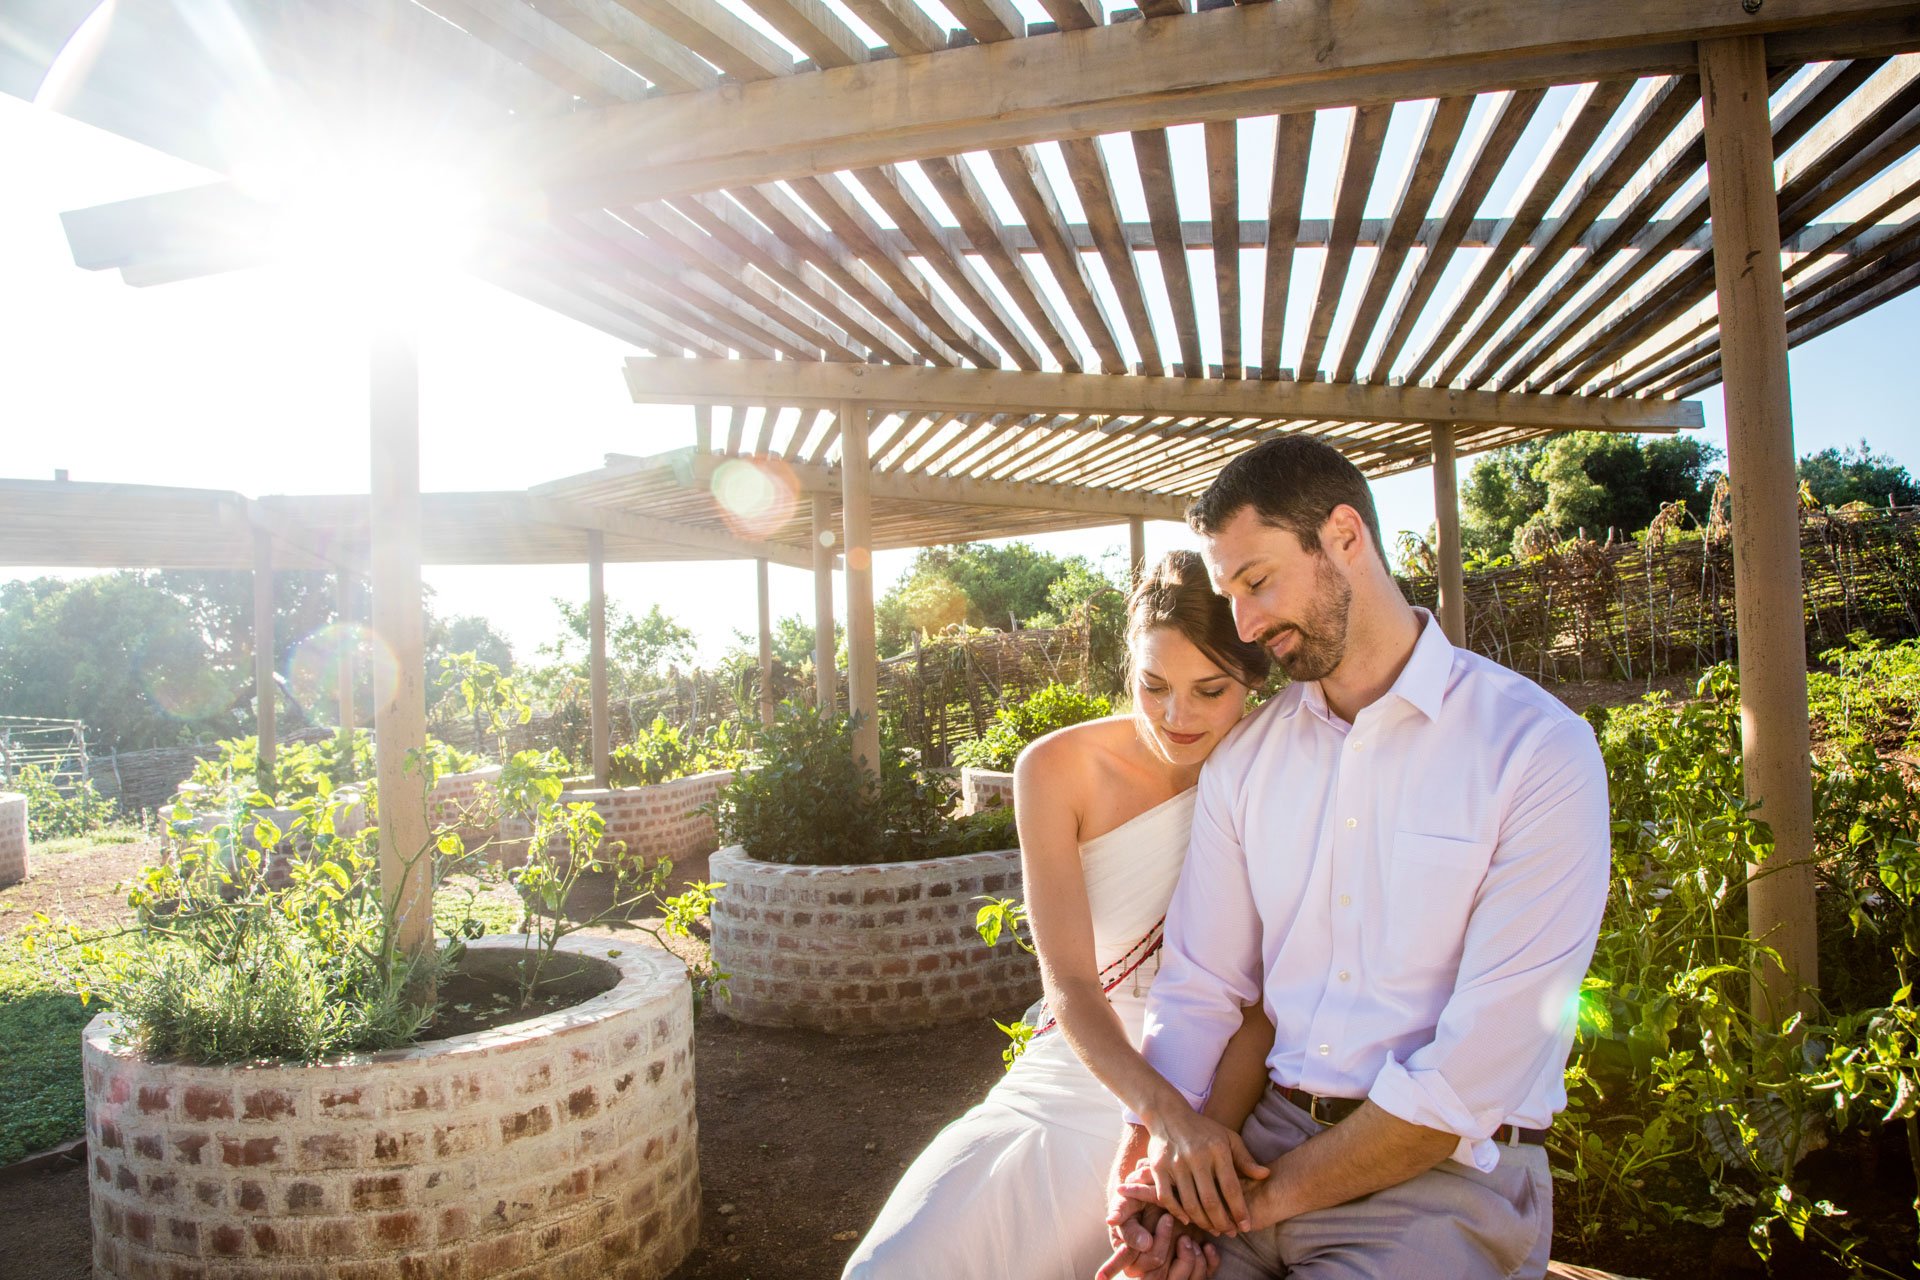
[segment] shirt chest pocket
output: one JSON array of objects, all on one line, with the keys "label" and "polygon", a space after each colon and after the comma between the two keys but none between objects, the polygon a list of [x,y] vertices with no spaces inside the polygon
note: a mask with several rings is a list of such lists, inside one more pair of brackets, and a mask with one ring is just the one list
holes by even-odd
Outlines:
[{"label": "shirt chest pocket", "polygon": [[1388,872],[1385,951],[1401,967],[1423,971],[1455,967],[1459,961],[1469,914],[1492,857],[1493,843],[1401,831],[1394,834]]}]

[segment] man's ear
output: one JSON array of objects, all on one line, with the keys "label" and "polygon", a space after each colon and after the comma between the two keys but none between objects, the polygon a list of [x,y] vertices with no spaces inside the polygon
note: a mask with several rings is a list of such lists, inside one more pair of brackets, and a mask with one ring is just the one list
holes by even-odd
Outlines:
[{"label": "man's ear", "polygon": [[1343,503],[1335,506],[1323,523],[1319,535],[1323,552],[1333,555],[1348,565],[1353,565],[1371,542],[1371,536],[1363,519],[1353,507]]}]

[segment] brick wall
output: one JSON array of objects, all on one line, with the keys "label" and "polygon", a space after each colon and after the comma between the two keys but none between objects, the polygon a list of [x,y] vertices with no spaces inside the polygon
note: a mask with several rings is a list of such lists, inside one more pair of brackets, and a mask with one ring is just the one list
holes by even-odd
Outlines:
[{"label": "brick wall", "polygon": [[0,791],[0,887],[26,879],[28,873],[28,809],[26,795]]},{"label": "brick wall", "polygon": [[1040,994],[1034,958],[1004,940],[998,948],[985,947],[974,930],[979,895],[1018,897],[1022,892],[1018,850],[874,866],[802,867],[758,861],[734,847],[713,855],[708,878],[725,883],[712,915],[712,953],[715,966],[728,974],[731,998],[716,1007],[747,1024],[877,1032],[1021,1010]]},{"label": "brick wall", "polygon": [[968,767],[961,772],[961,789],[964,811],[969,813],[1000,805],[1011,807],[1014,801],[1012,773]]},{"label": "brick wall", "polygon": [[[581,1005],[516,1026],[313,1066],[203,1067],[153,1064],[114,1046],[115,1014],[97,1016],[84,1032],[84,1063],[95,1276],[181,1280],[285,1280],[323,1275],[393,1280],[421,1277],[656,1280],[675,1269],[697,1238],[699,1204],[690,992],[679,960],[658,950],[627,945],[615,961],[622,975],[616,988]],[[607,943],[577,936],[562,943],[569,951],[604,956]]]},{"label": "brick wall", "polygon": [[[733,776],[729,771],[714,771],[645,787],[571,790],[562,793],[561,803],[591,803],[606,822],[604,838],[607,842],[624,841],[628,851],[642,853],[650,862],[663,858],[678,861],[710,854],[718,846],[713,817],[697,810],[713,801]],[[524,817],[506,816],[499,823],[502,845],[522,848],[531,836],[531,826]],[[557,833],[549,838],[549,854],[557,860],[565,859],[565,839]]]}]

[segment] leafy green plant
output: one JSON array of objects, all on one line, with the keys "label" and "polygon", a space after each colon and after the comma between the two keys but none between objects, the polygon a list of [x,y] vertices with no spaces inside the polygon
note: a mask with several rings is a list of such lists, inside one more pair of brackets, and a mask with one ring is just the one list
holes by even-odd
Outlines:
[{"label": "leafy green plant", "polygon": [[16,772],[8,788],[27,797],[29,839],[35,843],[87,835],[106,827],[114,820],[116,808],[113,802],[98,795],[91,780],[84,781],[69,793],[60,791],[38,766],[25,765]]},{"label": "leafy green plant", "polygon": [[1011,770],[1019,752],[1034,740],[1057,729],[1112,714],[1112,704],[1109,698],[1087,694],[1073,687],[1052,682],[1016,704],[997,709],[994,722],[983,736],[958,745],[951,755],[955,765],[998,770]]},{"label": "leafy green plant", "polygon": [[609,753],[610,779],[613,786],[647,786],[706,772],[738,769],[746,756],[747,733],[734,721],[723,721],[700,733],[668,723],[663,717],[656,717],[645,732]]},{"label": "leafy green plant", "polygon": [[957,796],[951,783],[922,768],[916,755],[883,720],[877,787],[855,763],[851,722],[804,706],[784,703],[774,724],[763,729],[753,759],[755,768],[738,773],[716,802],[716,817],[721,836],[760,860],[807,865],[869,864],[947,856],[1008,846],[1008,817],[989,812],[955,820]]},{"label": "leafy green plant", "polygon": [[[324,795],[355,779],[371,779],[375,773],[373,734],[358,729],[344,752],[339,737],[310,742],[278,744],[275,754],[275,783],[269,802],[285,806]],[[258,773],[258,741],[253,735],[218,742],[216,754],[199,760],[187,782],[215,792],[229,792],[238,784],[244,793],[250,793]],[[432,767],[426,785],[439,776],[470,771],[479,766],[480,757],[433,738],[427,738],[426,760]]]}]

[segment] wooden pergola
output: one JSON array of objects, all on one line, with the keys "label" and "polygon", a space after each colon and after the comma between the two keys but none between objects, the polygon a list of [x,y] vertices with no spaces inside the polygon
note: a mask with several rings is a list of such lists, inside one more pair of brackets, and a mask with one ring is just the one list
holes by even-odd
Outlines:
[{"label": "wooden pergola", "polygon": [[[1047,21],[1009,0],[586,0],[344,0],[314,7],[236,0],[245,66],[157,0],[124,4],[91,25],[85,0],[31,0],[0,42],[0,88],[31,97],[53,77],[65,112],[228,172],[237,162],[229,112],[236,92],[303,93],[460,151],[493,184],[478,274],[633,344],[626,377],[636,400],[707,406],[696,469],[750,466],[809,498],[766,541],[820,555],[837,506],[848,573],[851,706],[874,709],[871,553],[888,502],[932,524],[972,504],[1094,523],[1171,515],[1231,457],[1276,430],[1320,435],[1374,476],[1433,466],[1444,622],[1457,637],[1462,613],[1454,465],[1465,454],[1570,429],[1643,432],[1699,426],[1698,390],[1724,385],[1733,494],[1747,783],[1779,844],[1750,884],[1753,926],[1784,962],[1756,978],[1756,1002],[1778,1015],[1815,979],[1811,797],[1787,349],[1920,284],[1920,3],[1879,0],[1618,0],[1605,6],[1449,0],[1141,0],[1138,8],[1039,0]],[[275,203],[230,181],[66,215],[77,262],[150,284],[256,262]],[[376,344],[372,556],[383,630],[419,613],[411,347],[401,338]],[[536,490],[533,503],[604,502],[622,520],[680,518],[616,459],[604,472]],[[1338,139],[1329,217],[1304,217],[1316,138]],[[1196,146],[1205,169],[1204,207],[1181,209],[1176,174]],[[389,707],[382,754],[416,737],[418,716]]]}]

